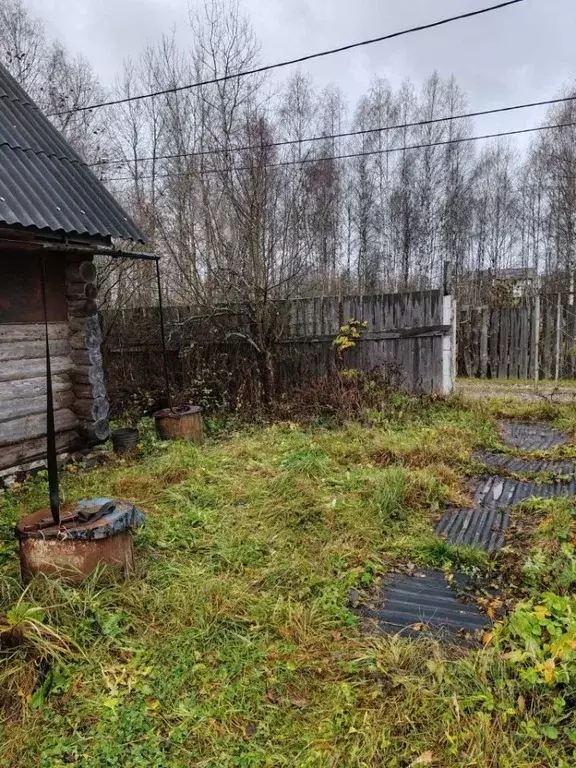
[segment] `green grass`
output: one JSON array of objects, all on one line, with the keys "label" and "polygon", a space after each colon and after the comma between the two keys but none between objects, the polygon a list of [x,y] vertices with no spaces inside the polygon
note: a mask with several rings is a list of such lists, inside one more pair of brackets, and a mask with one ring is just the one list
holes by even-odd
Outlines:
[{"label": "green grass", "polygon": [[[0,650],[0,766],[26,768],[50,767],[243,768],[248,766],[341,768],[434,766],[525,768],[573,766],[573,754],[558,690],[544,686],[530,690],[494,647],[469,653],[432,642],[366,636],[348,606],[348,590],[370,586],[398,562],[486,568],[486,557],[473,550],[452,548],[432,535],[433,525],[446,502],[464,501],[472,452],[483,445],[497,445],[495,419],[508,406],[464,405],[457,399],[372,415],[372,427],[353,424],[333,429],[302,427],[291,423],[249,428],[212,439],[204,446],[147,441],[142,457],[133,461],[109,460],[102,468],[63,473],[64,500],[106,495],[129,499],[145,508],[149,522],[136,535],[137,573],[128,583],[117,583],[102,572],[78,588],[39,578],[22,594],[11,528],[20,516],[47,503],[45,481],[39,477],[1,498],[0,537],[0,632],[15,640]],[[568,407],[546,413],[563,425],[574,423]],[[570,522],[559,513],[559,526]]]},{"label": "green grass", "polygon": [[[492,385],[500,387],[511,387],[509,388],[535,386],[534,379],[487,379],[477,378],[459,377],[456,383],[472,386],[484,387]],[[540,379],[538,385],[544,388],[555,388],[555,387],[572,389],[576,387],[576,379],[562,378],[557,381],[553,379]]]}]

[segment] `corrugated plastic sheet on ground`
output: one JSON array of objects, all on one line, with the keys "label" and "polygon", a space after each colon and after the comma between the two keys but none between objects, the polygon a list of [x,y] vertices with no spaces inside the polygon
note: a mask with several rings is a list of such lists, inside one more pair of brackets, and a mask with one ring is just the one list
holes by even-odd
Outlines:
[{"label": "corrugated plastic sheet on ground", "polygon": [[368,607],[360,608],[359,613],[363,618],[374,621],[380,630],[389,634],[401,634],[420,637],[424,633],[448,633],[454,635],[476,633],[491,625],[490,619],[473,604],[465,603],[458,598],[446,580],[443,573],[435,571],[423,571],[410,575],[402,574],[392,577],[390,583],[382,588],[381,595]]}]

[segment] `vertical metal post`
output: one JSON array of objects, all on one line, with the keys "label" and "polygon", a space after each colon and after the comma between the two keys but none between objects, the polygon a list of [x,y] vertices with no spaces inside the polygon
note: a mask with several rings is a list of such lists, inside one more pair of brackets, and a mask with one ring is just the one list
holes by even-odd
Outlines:
[{"label": "vertical metal post", "polygon": [[55,425],[52,381],[49,337],[48,314],[46,292],[46,271],[45,256],[40,257],[41,288],[45,328],[46,385],[47,393],[47,407],[46,411],[47,421],[47,461],[50,507],[53,520],[57,526],[60,522],[60,511],[59,488]]},{"label": "vertical metal post", "polygon": [[159,259],[156,259],[156,269],[160,319],[160,324],[162,347],[164,374],[166,391],[168,406],[171,410],[173,405],[170,384],[168,366],[167,348],[166,344],[165,329],[164,312],[163,307],[162,288],[160,270]]},{"label": "vertical metal post", "polygon": [[562,311],[561,294],[558,292],[557,301],[556,332],[556,350],[555,373],[555,380],[558,381],[560,377],[561,369],[561,358],[562,336]]}]

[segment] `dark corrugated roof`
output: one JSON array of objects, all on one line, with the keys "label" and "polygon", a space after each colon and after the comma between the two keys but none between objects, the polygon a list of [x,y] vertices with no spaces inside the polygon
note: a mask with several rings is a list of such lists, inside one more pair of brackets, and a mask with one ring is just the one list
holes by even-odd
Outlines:
[{"label": "dark corrugated roof", "polygon": [[0,63],[0,223],[86,236],[112,237],[144,242],[146,238],[106,188],[72,149],[64,138]]}]

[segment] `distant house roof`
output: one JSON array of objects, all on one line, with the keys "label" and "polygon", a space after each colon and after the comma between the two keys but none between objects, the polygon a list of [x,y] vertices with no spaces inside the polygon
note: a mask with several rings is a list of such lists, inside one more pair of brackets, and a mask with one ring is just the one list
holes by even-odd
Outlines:
[{"label": "distant house roof", "polygon": [[57,233],[108,238],[112,237],[143,242],[147,239],[106,188],[72,149],[64,138],[4,67],[0,63],[0,225],[14,225]]},{"label": "distant house roof", "polygon": [[473,279],[490,280],[531,280],[537,277],[537,271],[535,268],[523,267],[518,268],[502,268],[494,270],[472,270],[467,273],[468,277]]}]

